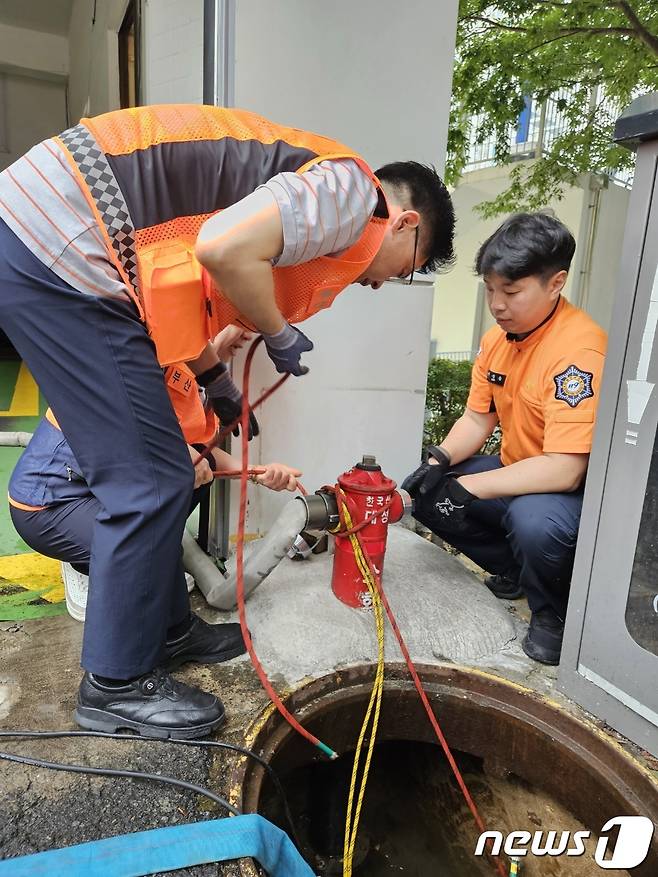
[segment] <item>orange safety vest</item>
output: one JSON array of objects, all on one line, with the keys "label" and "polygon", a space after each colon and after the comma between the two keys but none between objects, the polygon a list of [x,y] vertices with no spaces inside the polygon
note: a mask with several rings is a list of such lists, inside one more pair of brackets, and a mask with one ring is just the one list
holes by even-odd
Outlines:
[{"label": "orange safety vest", "polygon": [[[119,271],[155,343],[161,365],[194,360],[222,327],[237,322],[254,329],[212,283],[193,253],[198,231],[207,218],[243,198],[280,171],[303,172],[314,164],[329,159],[352,158],[373,181],[385,206],[385,199],[378,180],[362,158],[343,144],[310,132],[278,125],[247,111],[198,105],[163,105],[120,110],[82,121],[59,137],[104,235],[109,255]],[[387,217],[372,216],[358,242],[338,257],[320,257],[303,264],[273,269],[276,304],[287,321],[296,323],[331,305],[336,296],[366,270],[381,246],[387,224]]]}]

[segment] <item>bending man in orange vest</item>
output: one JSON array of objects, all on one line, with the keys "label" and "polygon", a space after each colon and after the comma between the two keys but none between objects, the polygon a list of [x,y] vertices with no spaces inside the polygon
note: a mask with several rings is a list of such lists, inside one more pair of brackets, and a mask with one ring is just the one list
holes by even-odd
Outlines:
[{"label": "bending man in orange vest", "polygon": [[[83,726],[108,730],[123,727],[161,736],[198,737],[220,725],[225,714],[219,698],[173,679],[161,668],[171,654],[171,643],[192,626],[189,615],[179,616],[177,567],[182,533],[194,482],[190,458],[163,381],[162,366],[187,362],[224,423],[238,413],[242,397],[208,341],[227,323],[239,323],[263,333],[268,353],[280,373],[304,374],[301,357],[313,344],[293,325],[325,307],[352,281],[377,287],[388,278],[412,276],[414,270],[435,269],[452,258],[453,213],[449,195],[433,169],[411,162],[388,165],[375,174],[350,148],[322,136],[275,124],[248,112],[193,105],[170,105],[122,110],[82,121],[58,137],[41,143],[0,175],[0,325],[26,362],[48,400],[100,508],[94,527],[90,574],[94,584],[88,602],[82,656],[84,672],[75,719]],[[199,661],[214,660],[212,628],[197,640],[190,636],[189,657]]]}]

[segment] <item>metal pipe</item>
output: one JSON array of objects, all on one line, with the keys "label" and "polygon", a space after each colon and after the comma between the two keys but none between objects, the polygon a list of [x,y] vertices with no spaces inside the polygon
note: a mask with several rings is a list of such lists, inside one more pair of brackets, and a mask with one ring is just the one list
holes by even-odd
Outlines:
[{"label": "metal pipe", "polygon": [[306,508],[307,520],[304,529],[321,530],[333,529],[339,523],[339,519],[336,500],[333,494],[318,490],[315,494],[303,496],[298,498],[304,503]]},{"label": "metal pipe", "polygon": [[235,21],[236,15],[235,0],[204,0],[203,87],[203,100],[205,104],[227,107],[234,105],[235,55]]},{"label": "metal pipe", "polygon": [[602,180],[590,174],[588,184],[589,197],[586,209],[587,213],[586,220],[587,225],[586,242],[577,279],[578,287],[576,296],[571,297],[582,310],[587,308],[589,298],[592,263],[599,215],[602,184]]},{"label": "metal pipe", "polygon": [[[324,530],[333,528],[338,522],[337,506],[333,495],[319,491],[316,495],[295,498],[285,506],[265,537],[246,547],[244,565],[244,588],[245,598],[251,594],[288,553],[300,532],[306,529]],[[227,567],[227,573],[225,577],[187,531],[183,538],[183,562],[186,570],[194,576],[197,585],[210,605],[225,611],[233,610],[237,604],[237,561],[232,557]]]},{"label": "metal pipe", "polygon": [[24,432],[0,432],[0,446],[26,447],[32,437],[32,433]]},{"label": "metal pipe", "polygon": [[[245,553],[244,568],[244,592],[246,598],[278,564],[288,551],[299,533],[306,526],[307,514],[305,505],[296,498],[287,504],[265,537],[250,545]],[[235,558],[231,559],[225,578],[211,560],[201,549],[193,539],[186,534],[183,540],[184,553],[183,562],[186,569],[193,574],[197,585],[210,605],[225,611],[233,610],[237,604],[237,564]]]}]

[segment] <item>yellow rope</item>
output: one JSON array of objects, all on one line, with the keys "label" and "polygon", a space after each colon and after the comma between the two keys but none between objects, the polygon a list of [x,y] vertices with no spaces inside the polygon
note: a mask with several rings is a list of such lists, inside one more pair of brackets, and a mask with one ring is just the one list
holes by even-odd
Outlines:
[{"label": "yellow rope", "polygon": [[[357,565],[370,594],[375,618],[378,644],[378,659],[375,680],[356,748],[348,800],[344,844],[343,867],[343,877],[352,877],[353,858],[356,846],[358,828],[364,796],[378,728],[383,690],[385,657],[384,652],[384,613],[376,583],[365,559],[361,545],[356,535],[351,533],[349,537]],[[364,740],[372,717],[372,726],[357,799],[355,805],[354,800]],[[353,524],[348,508],[343,500],[342,490],[340,499],[343,504],[344,519],[348,529],[352,528]]]}]

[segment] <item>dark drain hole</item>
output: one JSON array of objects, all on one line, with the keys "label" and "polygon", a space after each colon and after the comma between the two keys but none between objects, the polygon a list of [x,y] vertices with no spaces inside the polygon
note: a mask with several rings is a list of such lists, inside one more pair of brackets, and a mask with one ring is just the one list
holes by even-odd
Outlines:
[{"label": "dark drain hole", "polygon": [[[393,874],[428,876],[472,877],[491,874],[491,866],[472,857],[476,839],[471,816],[449,768],[435,747],[424,743],[394,741],[377,744],[373,758],[359,828],[359,840],[355,856],[355,874],[377,877]],[[295,769],[283,780],[306,857],[320,874],[341,874],[345,815],[353,757],[347,754],[334,763],[315,763]],[[493,806],[493,792],[485,783],[480,759],[461,754],[459,763],[480,803],[486,795]],[[268,786],[263,790],[262,813],[285,828],[276,796]]]},{"label": "dark drain hole", "polygon": [[[410,877],[490,877],[497,873],[487,860],[473,856],[479,832],[452,773],[439,748],[431,744],[409,741],[389,741],[376,745],[361,817],[353,873],[359,877],[387,877],[392,874]],[[307,860],[319,875],[341,875],[346,806],[353,756],[349,754],[332,763],[314,763],[296,768],[282,778]],[[487,828],[508,833],[515,830],[580,830],[583,826],[556,801],[512,774],[503,777],[487,773],[481,759],[458,751],[453,753]],[[525,858],[523,874],[578,877],[601,874],[591,857],[593,846],[583,858]],[[264,785],[259,812],[285,829],[279,802],[271,786]]]}]

